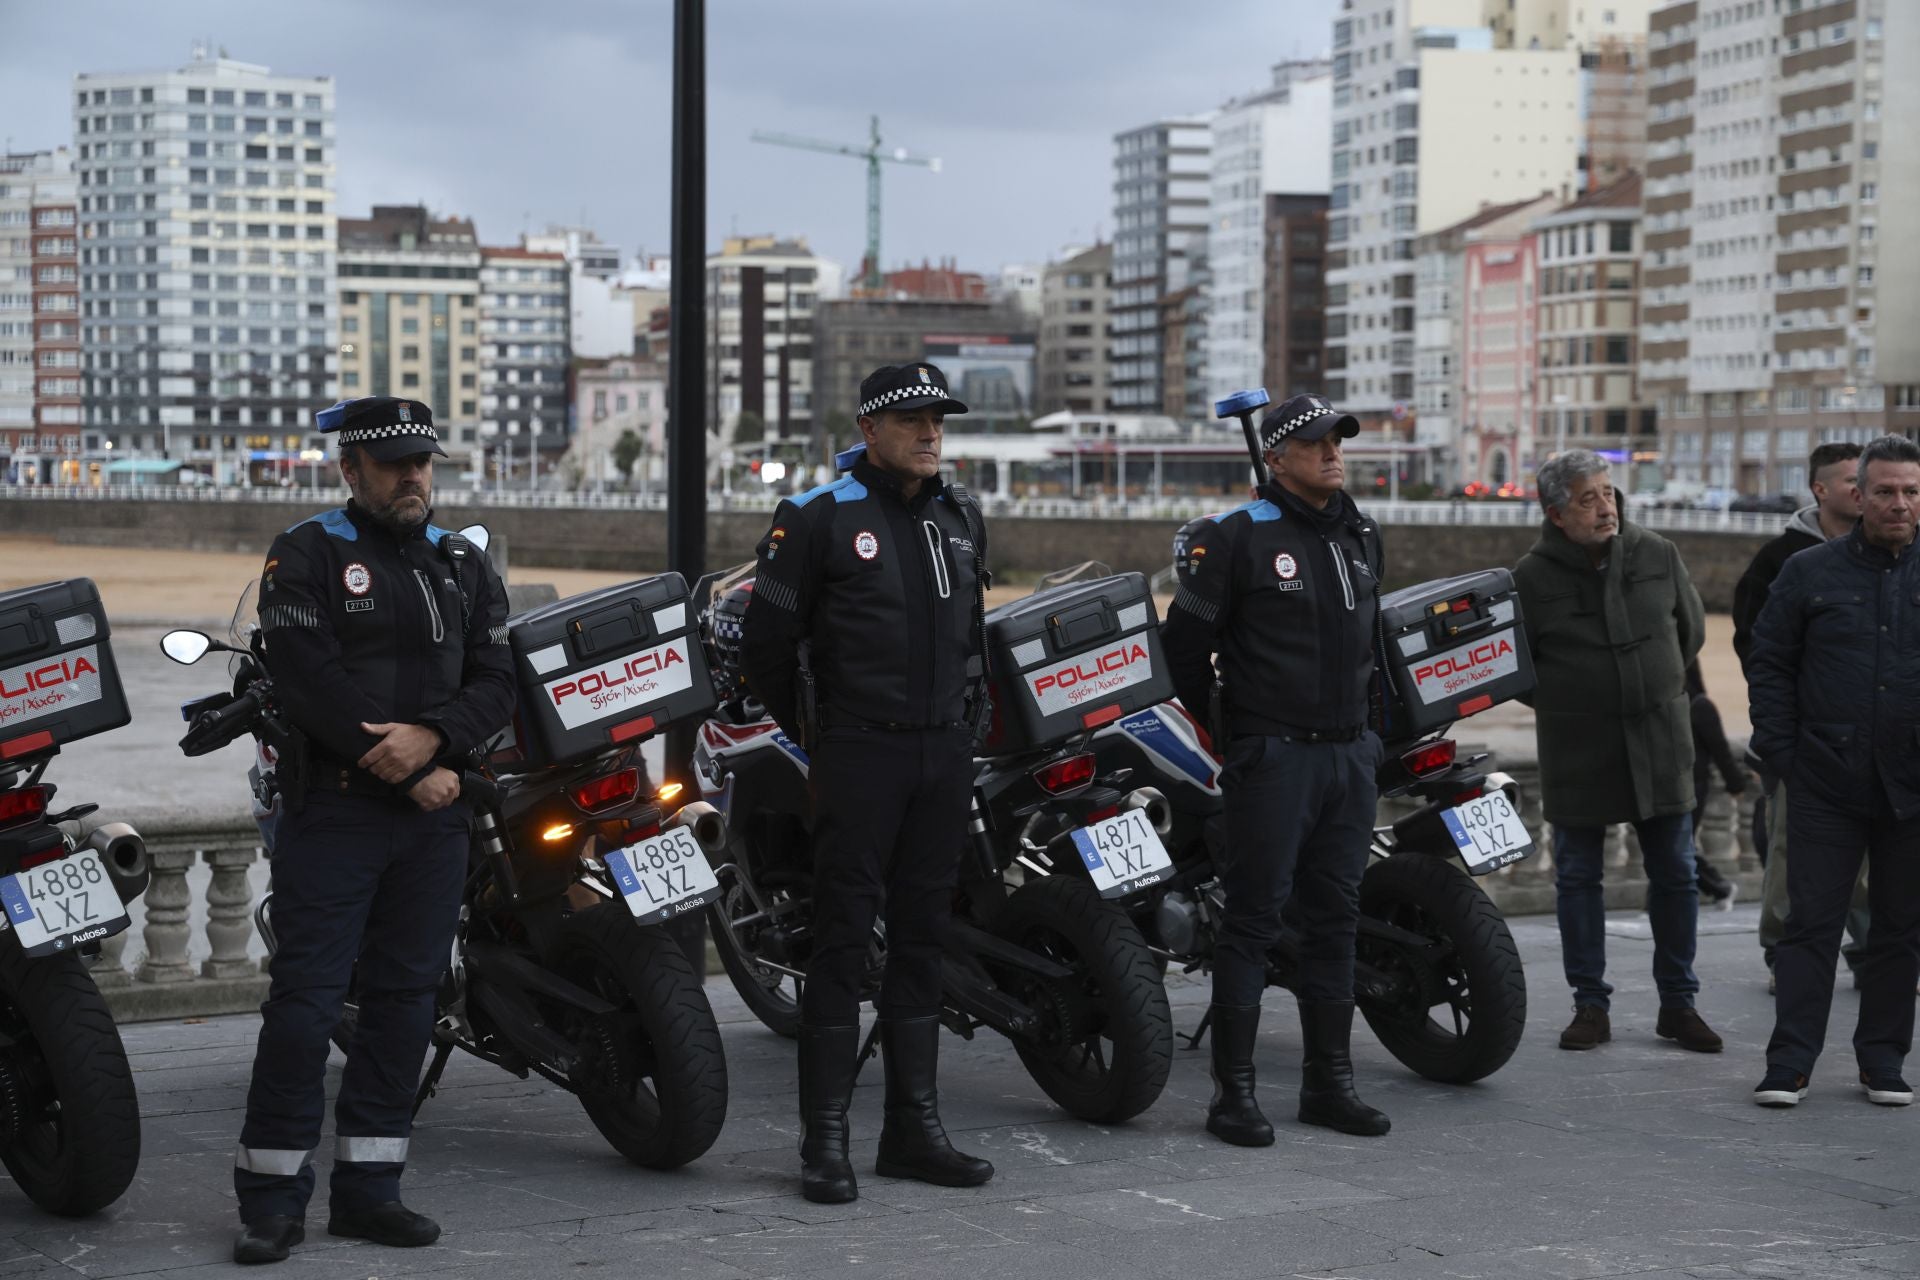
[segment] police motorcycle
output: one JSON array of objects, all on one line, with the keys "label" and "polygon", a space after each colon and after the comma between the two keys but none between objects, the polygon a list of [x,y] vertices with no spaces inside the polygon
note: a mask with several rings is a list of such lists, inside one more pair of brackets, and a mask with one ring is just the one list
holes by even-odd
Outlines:
[{"label": "police motorcycle", "polygon": [[[977,769],[972,811],[943,974],[946,1026],[969,1039],[983,1025],[1008,1037],[1035,1083],[1058,1105],[1079,1119],[1114,1124],[1136,1116],[1159,1098],[1172,1064],[1171,1014],[1158,967],[1134,923],[1107,898],[1103,883],[1087,877],[1028,877],[1016,864],[1008,829],[1043,809],[1056,815],[1091,848],[1106,848],[1112,866],[1137,839],[1154,797],[1127,790],[1125,775],[1095,778],[1078,747],[1089,731],[1081,712],[1020,718],[1012,684],[993,690],[994,718]],[[708,910],[716,947],[730,979],[756,1017],[783,1037],[798,1034],[800,992],[812,943],[807,753],[773,722],[747,688],[738,665],[741,630],[755,566],[752,562],[704,579],[695,593],[721,704],[699,733],[694,768],[703,790],[728,818],[730,848],[717,869],[722,894]],[[1096,592],[1065,636],[1068,646],[1123,647],[1112,605]],[[1126,596],[1135,649],[1140,626],[1153,630],[1146,582],[1134,575],[1100,584],[1110,594]],[[868,972],[875,992],[884,962],[884,924],[878,922]],[[1026,642],[1047,650],[1052,642],[1037,610],[1025,623]],[[1011,605],[985,616],[996,665],[1005,642],[1000,619]],[[1099,652],[1076,670],[1098,669]]]},{"label": "police motorcycle", "polygon": [[[701,981],[677,940],[656,926],[702,908],[720,892],[708,865],[726,846],[726,824],[710,804],[682,799],[680,784],[646,787],[640,744],[677,720],[705,712],[712,700],[698,646],[688,644],[684,580],[667,574],[558,601],[508,619],[521,695],[514,722],[461,776],[461,796],[473,809],[469,872],[450,964],[437,993],[432,1055],[416,1095],[415,1112],[431,1097],[455,1048],[525,1079],[535,1074],[575,1094],[600,1134],[629,1161],[654,1169],[674,1169],[703,1155],[718,1137],[727,1108],[727,1074],[719,1033]],[[233,689],[185,704],[184,754],[203,755],[247,734],[256,740],[255,809],[269,857],[277,815],[298,800],[303,738],[285,718],[264,665],[264,636],[254,625],[250,587],[225,645],[194,631],[170,632],[161,643],[169,658],[191,664],[212,650],[232,653]],[[359,1016],[351,991],[332,1040],[345,1053]],[[254,921],[273,952],[270,894],[257,907]],[[475,526],[460,534],[483,549],[485,530]]]},{"label": "police motorcycle", "polygon": [[[1519,1045],[1526,1019],[1526,981],[1516,945],[1501,913],[1475,880],[1533,854],[1535,845],[1519,815],[1519,787],[1509,775],[1488,770],[1486,754],[1462,757],[1449,733],[1454,722],[1531,691],[1534,678],[1510,573],[1503,569],[1421,584],[1380,596],[1374,721],[1386,749],[1375,777],[1387,821],[1375,828],[1361,885],[1356,947],[1355,1003],[1384,1047],[1412,1071],[1437,1082],[1466,1084],[1499,1071]],[[1157,957],[1189,971],[1209,968],[1225,905],[1215,866],[1225,851],[1220,769],[1194,716],[1175,700],[1103,725],[1091,744],[1098,770],[1130,769],[1164,797],[1174,873],[1126,903]],[[1268,984],[1290,990],[1296,978],[1298,937],[1283,918],[1283,937],[1269,958]],[[1239,416],[1257,465],[1251,413],[1267,401],[1263,390],[1221,401],[1221,416]],[[1204,713],[1217,726],[1221,690],[1216,683],[1214,705]],[[1190,1038],[1197,1046],[1205,1023]]]},{"label": "police motorcycle", "polygon": [[64,745],[128,724],[130,716],[111,650],[107,620],[93,582],[82,578],[0,593],[0,908],[0,1158],[20,1189],[41,1208],[66,1216],[90,1215],[118,1199],[132,1182],[142,1150],[138,1101],[125,1051],[113,1018],[88,969],[103,940],[130,927],[126,906],[146,890],[151,862],[141,836],[124,822],[93,823],[98,806],[89,802],[55,810],[56,785],[44,777]]}]

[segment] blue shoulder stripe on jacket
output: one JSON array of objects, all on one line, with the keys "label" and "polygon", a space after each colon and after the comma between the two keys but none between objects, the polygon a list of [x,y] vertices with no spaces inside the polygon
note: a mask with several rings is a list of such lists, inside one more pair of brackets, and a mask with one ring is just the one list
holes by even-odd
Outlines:
[{"label": "blue shoulder stripe on jacket", "polygon": [[865,485],[851,474],[819,486],[789,499],[797,507],[802,507],[824,494],[831,493],[837,503],[856,501],[868,497],[868,491]]},{"label": "blue shoulder stripe on jacket", "polygon": [[449,531],[430,524],[426,526],[425,537],[431,545],[438,547],[442,539]]},{"label": "blue shoulder stripe on jacket", "polygon": [[290,533],[306,524],[319,523],[327,534],[345,541],[357,541],[359,531],[353,524],[344,508],[337,508],[329,511],[317,514],[299,522],[286,531]]},{"label": "blue shoulder stripe on jacket", "polygon": [[1246,513],[1253,522],[1257,523],[1277,521],[1283,519],[1283,514],[1277,506],[1267,499],[1261,498],[1243,504],[1228,511],[1207,517],[1212,522],[1218,524],[1234,514]]}]

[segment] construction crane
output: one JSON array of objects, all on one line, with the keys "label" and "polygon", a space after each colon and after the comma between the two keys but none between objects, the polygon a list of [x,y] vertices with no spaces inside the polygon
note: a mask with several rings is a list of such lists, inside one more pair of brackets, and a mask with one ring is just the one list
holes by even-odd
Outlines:
[{"label": "construction crane", "polygon": [[876,292],[882,287],[880,258],[881,194],[881,164],[885,162],[918,166],[939,173],[942,164],[938,158],[914,155],[901,148],[883,150],[878,117],[870,118],[870,142],[865,146],[837,143],[785,134],[755,131],[751,141],[848,157],[864,160],[867,166],[867,230],[865,287]]}]

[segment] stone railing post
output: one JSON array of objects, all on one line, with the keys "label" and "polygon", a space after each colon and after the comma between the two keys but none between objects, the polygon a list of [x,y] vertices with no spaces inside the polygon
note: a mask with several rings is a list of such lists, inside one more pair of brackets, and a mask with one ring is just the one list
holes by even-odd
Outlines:
[{"label": "stone railing post", "polygon": [[125,967],[125,953],[128,940],[133,930],[129,928],[102,941],[100,957],[95,963],[91,972],[97,987],[104,990],[128,986],[134,980]]},{"label": "stone railing post", "polygon": [[1695,840],[1700,854],[1706,858],[1724,875],[1730,876],[1737,871],[1737,853],[1734,827],[1738,804],[1719,785],[1710,788]]},{"label": "stone railing post", "polygon": [[252,896],[247,873],[260,851],[251,845],[204,850],[202,856],[212,872],[207,894],[208,909],[207,934],[211,953],[199,971],[207,979],[245,978],[259,974],[260,965],[248,957],[248,947],[253,934]]},{"label": "stone railing post", "polygon": [[138,983],[165,984],[189,982],[195,977],[187,959],[190,937],[188,918],[192,898],[186,876],[194,860],[195,849],[189,847],[149,845],[152,867],[150,882],[144,898],[147,919],[143,934],[147,952],[134,976]]}]

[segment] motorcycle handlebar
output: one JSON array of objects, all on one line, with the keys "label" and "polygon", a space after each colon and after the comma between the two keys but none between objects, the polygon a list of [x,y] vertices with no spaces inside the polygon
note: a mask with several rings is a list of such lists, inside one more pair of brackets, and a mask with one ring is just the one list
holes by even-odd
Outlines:
[{"label": "motorcycle handlebar", "polygon": [[207,710],[196,715],[179,744],[184,754],[190,757],[204,755],[225,746],[250,730],[261,709],[260,698],[250,689],[223,706]]}]

